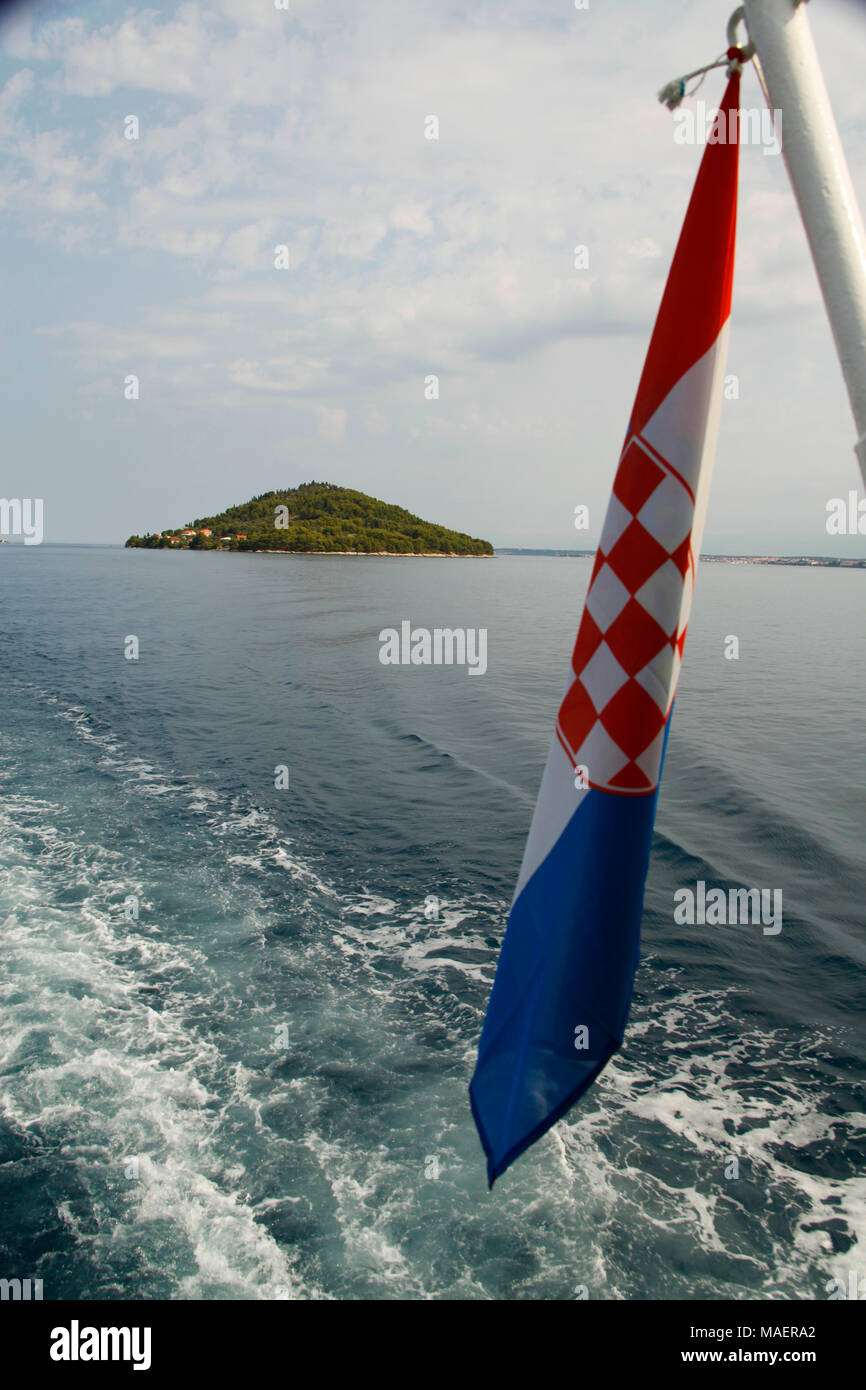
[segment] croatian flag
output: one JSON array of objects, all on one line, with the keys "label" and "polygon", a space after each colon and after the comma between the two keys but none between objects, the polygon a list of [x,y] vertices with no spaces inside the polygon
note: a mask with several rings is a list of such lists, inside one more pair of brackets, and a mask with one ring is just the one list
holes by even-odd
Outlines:
[{"label": "croatian flag", "polygon": [[639,956],[640,922],[662,764],[685,639],[707,502],[722,396],[734,260],[738,150],[736,115],[739,104],[739,74],[734,71],[704,154],[651,340],[615,479],[556,725],[502,947],[470,1089],[473,1114],[487,1158],[489,1184],[565,1113],[593,1082],[623,1040]]}]

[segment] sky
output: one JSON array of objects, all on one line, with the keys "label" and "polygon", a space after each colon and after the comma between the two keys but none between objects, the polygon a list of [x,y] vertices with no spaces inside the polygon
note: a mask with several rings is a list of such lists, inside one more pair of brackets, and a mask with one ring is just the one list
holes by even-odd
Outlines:
[{"label": "sky", "polygon": [[[353,487],[502,546],[592,548],[596,543],[657,306],[702,150],[656,97],[663,84],[721,54],[732,0],[498,0],[495,5],[376,0],[215,0],[156,6],[92,2],[19,4],[0,15],[0,284],[6,327],[0,348],[4,425],[2,495],[43,498],[45,541],[121,544],[128,535],[180,525],[267,491],[316,479]],[[741,149],[739,233],[726,399],[704,542],[705,552],[866,555],[866,537],[827,536],[827,502],[860,487],[853,422],[805,238],[781,158],[757,142]],[[808,11],[861,207],[866,206],[866,8],[855,0],[811,0]],[[718,105],[726,78],[712,71],[685,109]],[[742,106],[763,105],[754,71],[745,70]],[[588,507],[589,529],[574,530],[575,507]]]}]

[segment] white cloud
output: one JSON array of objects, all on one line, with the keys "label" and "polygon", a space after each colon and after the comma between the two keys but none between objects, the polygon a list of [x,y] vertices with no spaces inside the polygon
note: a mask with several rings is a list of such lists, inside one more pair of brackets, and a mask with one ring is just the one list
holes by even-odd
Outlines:
[{"label": "white cloud", "polygon": [[412,232],[419,236],[430,236],[434,230],[434,223],[427,206],[419,203],[399,205],[392,210],[390,217],[390,225],[397,230],[404,230]]},{"label": "white cloud", "polygon": [[22,68],[13,74],[5,84],[0,92],[0,122],[16,111],[19,104],[26,95],[31,91],[34,81],[34,75],[32,70],[28,68]]},{"label": "white cloud", "polygon": [[332,445],[342,444],[345,434],[347,419],[347,410],[340,408],[332,408],[321,406],[314,407],[317,423],[317,433],[319,438]]}]

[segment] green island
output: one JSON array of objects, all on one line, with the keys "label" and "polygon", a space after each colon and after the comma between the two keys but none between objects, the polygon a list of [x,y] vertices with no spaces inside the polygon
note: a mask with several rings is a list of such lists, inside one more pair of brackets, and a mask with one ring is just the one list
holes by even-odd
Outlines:
[{"label": "green island", "polygon": [[493,556],[491,543],[423,520],[403,508],[386,503],[355,490],[328,483],[310,482],[291,489],[268,492],[213,516],[198,518],[185,526],[128,538],[126,547],[143,548],[273,552],[453,556]]}]

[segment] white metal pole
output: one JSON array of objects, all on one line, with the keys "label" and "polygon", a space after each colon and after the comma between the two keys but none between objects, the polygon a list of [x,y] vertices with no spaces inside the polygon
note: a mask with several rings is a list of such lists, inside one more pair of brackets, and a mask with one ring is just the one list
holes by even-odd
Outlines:
[{"label": "white metal pole", "polygon": [[866,234],[838,133],[803,2],[799,0],[744,0],[743,7],[750,38],[754,45],[771,107],[781,112],[780,141],[817,272],[859,435],[855,447],[863,478],[866,485]]}]

